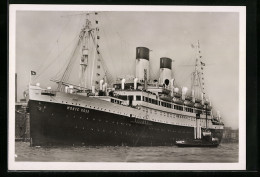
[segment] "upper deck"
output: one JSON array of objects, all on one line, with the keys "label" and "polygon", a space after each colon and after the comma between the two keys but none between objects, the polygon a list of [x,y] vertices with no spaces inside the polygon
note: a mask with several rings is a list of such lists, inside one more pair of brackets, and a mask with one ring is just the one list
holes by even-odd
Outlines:
[{"label": "upper deck", "polygon": [[[114,103],[121,104],[127,106],[136,107],[140,107],[152,109],[154,110],[183,115],[195,117],[198,113],[200,114],[200,118],[206,118],[206,110],[204,109],[200,109],[193,107],[192,107],[185,105],[175,104],[177,103],[162,100],[156,93],[148,91],[137,90],[131,89],[127,89],[129,90],[116,90],[112,93],[114,94],[109,94],[109,96],[96,96],[100,99],[108,101]],[[212,119],[211,111],[207,109],[207,117],[208,119]],[[157,89],[159,92],[163,89],[159,88]]]}]

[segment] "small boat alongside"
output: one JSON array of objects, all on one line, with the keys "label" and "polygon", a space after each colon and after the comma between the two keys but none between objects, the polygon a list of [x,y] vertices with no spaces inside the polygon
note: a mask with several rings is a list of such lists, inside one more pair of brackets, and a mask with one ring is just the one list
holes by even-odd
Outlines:
[{"label": "small boat alongside", "polygon": [[187,140],[189,139],[184,140],[180,140],[176,141],[176,145],[179,147],[217,147],[219,144],[218,138],[214,138],[212,136],[210,140],[204,139],[195,139]]}]

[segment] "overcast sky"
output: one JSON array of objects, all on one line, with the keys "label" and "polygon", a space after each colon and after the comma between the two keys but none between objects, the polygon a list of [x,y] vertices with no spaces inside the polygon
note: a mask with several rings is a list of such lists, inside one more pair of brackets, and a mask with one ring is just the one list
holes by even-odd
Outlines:
[{"label": "overcast sky", "polygon": [[[201,45],[203,61],[206,65],[204,70],[205,78],[205,87],[207,95],[209,95],[215,109],[220,111],[226,125],[234,128],[238,128],[238,94],[239,30],[239,14],[235,12],[232,13],[222,12],[127,12],[103,12],[95,18],[99,19],[100,35],[100,48],[102,52],[110,73],[115,77],[116,76],[129,74],[134,76],[135,48],[139,46],[143,46],[147,47],[151,50],[151,75],[155,80],[158,76],[159,66],[159,57],[168,57],[173,59],[173,75],[176,79],[177,85],[190,87],[190,75],[193,69],[190,65],[194,64],[194,57],[195,53],[191,46],[199,40]],[[84,22],[84,15],[67,16],[81,12],[34,12],[18,11],[16,18],[16,71],[18,75],[18,99],[23,98],[23,91],[27,89],[30,71],[32,70],[37,72],[37,81],[44,87],[54,84],[48,80],[63,69],[75,42],[78,38],[78,34]]]}]

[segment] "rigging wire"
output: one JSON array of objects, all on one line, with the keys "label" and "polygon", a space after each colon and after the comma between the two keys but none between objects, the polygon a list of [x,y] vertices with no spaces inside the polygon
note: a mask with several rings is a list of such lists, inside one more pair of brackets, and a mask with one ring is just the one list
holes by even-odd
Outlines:
[{"label": "rigging wire", "polygon": [[76,51],[76,50],[80,43],[80,39],[79,39],[77,44],[74,49],[72,53],[72,55],[71,57],[69,57],[70,59],[69,63],[66,68],[64,74],[63,74],[57,89],[60,90],[61,90],[61,86],[62,82],[67,80],[68,76],[68,72],[70,69],[70,65],[71,65],[73,61],[73,57]]},{"label": "rigging wire", "polygon": [[108,83],[108,84],[112,83],[114,79],[113,78],[109,71],[107,66],[105,62],[101,53],[99,52],[98,51],[97,44],[94,40],[94,36],[92,34],[91,36],[92,38],[94,43],[94,47],[98,54],[98,55],[100,58],[101,63],[107,75],[107,78],[109,82]]},{"label": "rigging wire", "polygon": [[[49,57],[50,57],[51,51],[54,50],[54,47],[51,47],[51,49],[48,55],[47,54],[47,59],[43,61],[46,61],[42,64],[40,69],[39,70],[37,73],[40,73],[36,75],[37,76],[33,78],[33,82],[34,81],[40,78],[45,72],[45,71],[49,69],[52,64],[53,66],[53,63],[57,62],[60,56],[62,56],[63,52],[69,47],[70,47],[73,42],[77,37],[77,35],[71,42],[70,41],[66,47],[65,45],[65,48],[59,53],[57,57],[48,64],[46,65],[47,62]],[[68,25],[71,20],[70,18],[67,23],[64,26],[61,32],[56,40],[56,41],[60,39],[62,35],[65,31],[65,27],[66,29]],[[57,44],[55,43],[57,42],[53,43],[53,46]],[[45,67],[42,67],[43,66],[45,65]]]},{"label": "rigging wire", "polygon": [[51,53],[54,49],[55,47],[54,46],[56,45],[56,41],[58,41],[59,40],[61,36],[64,32],[68,25],[70,21],[70,18],[67,22],[62,28],[61,32],[58,33],[58,37],[57,38],[53,43],[50,50],[49,51],[47,55],[47,59],[43,61],[45,61],[42,65],[41,63],[41,68],[39,70],[39,74],[41,71],[41,69],[44,69],[42,67],[45,63],[49,57]]}]

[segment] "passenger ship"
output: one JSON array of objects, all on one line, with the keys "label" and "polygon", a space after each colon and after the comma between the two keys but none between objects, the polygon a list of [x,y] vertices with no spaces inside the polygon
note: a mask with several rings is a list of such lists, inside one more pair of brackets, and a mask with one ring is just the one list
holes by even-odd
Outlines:
[{"label": "passenger ship", "polygon": [[[150,78],[150,50],[146,47],[136,47],[135,69],[136,71],[135,76],[128,76],[124,78],[119,78],[113,83],[108,83],[108,70],[105,71],[103,79],[98,80],[94,80],[95,71],[94,68],[98,68],[102,65],[103,69],[107,69],[98,45],[99,37],[99,29],[88,17],[80,33],[77,45],[81,47],[82,55],[80,59],[81,72],[79,85],[69,83],[66,79],[68,75],[70,67],[67,66],[60,80],[52,80],[58,84],[58,89],[45,88],[41,88],[39,83],[29,85],[29,101],[31,146],[65,145],[104,146],[171,146],[176,144],[176,141],[183,140],[202,139],[205,137],[209,137],[214,140],[218,145],[221,141],[224,125],[220,120],[220,116],[213,115],[210,101],[205,98],[201,84],[201,76],[200,65],[205,65],[198,56],[195,59],[195,69],[192,76],[193,82],[191,89],[191,94],[188,94],[186,87],[180,88],[175,84],[175,80],[172,76],[172,59],[165,57],[160,57],[160,68],[158,68],[160,75],[158,80]],[[94,57],[90,57],[90,45],[94,45]],[[98,12],[87,13],[87,17],[91,15],[98,15]],[[91,80],[88,82],[86,74],[91,73]],[[199,43],[195,46],[199,50]]]}]

